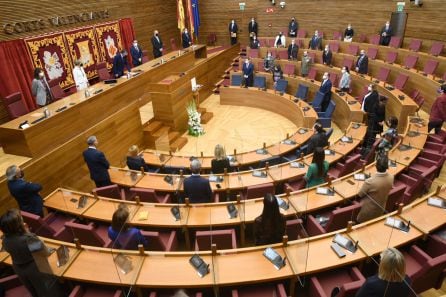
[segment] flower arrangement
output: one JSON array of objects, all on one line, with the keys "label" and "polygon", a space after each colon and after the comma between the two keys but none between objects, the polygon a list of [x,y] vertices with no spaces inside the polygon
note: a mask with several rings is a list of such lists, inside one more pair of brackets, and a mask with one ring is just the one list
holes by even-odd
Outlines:
[{"label": "flower arrangement", "polygon": [[205,133],[203,128],[201,124],[201,115],[197,110],[194,100],[192,100],[188,105],[186,108],[188,115],[188,134],[194,136],[199,136],[204,134]]}]

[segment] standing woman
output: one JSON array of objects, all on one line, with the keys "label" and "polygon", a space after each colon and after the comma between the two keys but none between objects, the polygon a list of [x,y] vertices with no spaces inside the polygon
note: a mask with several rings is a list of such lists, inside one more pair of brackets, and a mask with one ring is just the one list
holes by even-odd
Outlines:
[{"label": "standing woman", "polygon": [[263,210],[261,215],[255,219],[254,225],[255,241],[255,245],[263,245],[277,243],[281,242],[284,234],[285,234],[285,220],[284,216],[280,212],[277,200],[274,195],[268,193],[264,196],[263,205]]},{"label": "standing woman", "polygon": [[77,91],[85,90],[89,86],[89,82],[87,76],[84,71],[83,66],[80,60],[76,60],[74,63],[75,67],[73,69],[73,75]]},{"label": "standing woman", "polygon": [[276,64],[273,69],[272,74],[272,75],[274,86],[276,86],[277,82],[279,79],[283,79],[283,71],[281,70],[281,66],[278,64]]},{"label": "standing woman", "polygon": [[[14,270],[22,283],[27,289],[33,297],[55,297],[64,296],[57,279],[53,276],[40,271],[31,251],[33,249],[40,246],[43,253],[48,257],[47,249],[44,244],[40,241],[36,235],[29,232],[25,226],[22,217],[17,209],[9,209],[0,219],[0,228],[3,233],[2,243],[3,247],[11,256]],[[32,252],[41,251],[37,249]]]},{"label": "standing woman", "polygon": [[349,71],[348,67],[344,66],[341,71],[342,71],[342,75],[340,80],[339,83],[339,89],[344,92],[349,92],[350,90],[351,77]]},{"label": "standing woman", "polygon": [[309,71],[311,67],[312,60],[310,56],[309,56],[307,51],[304,51],[301,63],[301,76],[304,77],[308,76]]},{"label": "standing woman", "polygon": [[316,186],[324,183],[326,178],[329,167],[329,163],[325,159],[325,155],[323,147],[317,147],[314,151],[312,162],[309,167],[307,172],[304,178],[307,184],[306,187],[308,188]]},{"label": "standing woman", "polygon": [[224,173],[224,172],[225,167],[229,173],[230,167],[230,162],[226,155],[224,148],[221,144],[217,144],[215,147],[214,152],[214,159],[212,159],[211,164],[211,170],[213,174],[220,174]]},{"label": "standing woman", "polygon": [[404,256],[396,248],[388,248],[381,253],[381,259],[378,274],[368,278],[356,294],[356,297],[385,296],[392,296],[405,297],[409,296],[410,291],[409,287],[411,282],[410,278],[406,274],[406,266]]},{"label": "standing woman", "polygon": [[34,78],[32,82],[32,94],[34,97],[39,108],[47,105],[52,102],[52,98],[49,86],[46,80],[43,70],[40,68],[35,68],[34,73]]}]

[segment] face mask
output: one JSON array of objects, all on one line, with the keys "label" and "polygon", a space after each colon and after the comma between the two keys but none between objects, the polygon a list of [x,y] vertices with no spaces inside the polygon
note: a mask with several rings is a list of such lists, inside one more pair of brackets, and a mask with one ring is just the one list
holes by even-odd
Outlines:
[{"label": "face mask", "polygon": [[323,80],[327,80],[328,78],[325,76],[323,76]]},{"label": "face mask", "polygon": [[271,57],[271,54],[268,54],[268,57]]},{"label": "face mask", "polygon": [[368,87],[368,91],[371,92],[372,90],[372,88],[370,87]]},{"label": "face mask", "polygon": [[188,32],[186,29],[185,33],[187,34]]},{"label": "face mask", "polygon": [[160,35],[157,33],[154,35],[158,37]]},{"label": "face mask", "polygon": [[344,69],[342,69],[342,73],[346,73],[346,70]]},{"label": "face mask", "polygon": [[349,31],[351,28],[349,25],[348,27]]},{"label": "face mask", "polygon": [[249,61],[245,61],[245,64],[249,64]]},{"label": "face mask", "polygon": [[44,77],[44,73],[39,73],[39,77],[42,78]]},{"label": "face mask", "polygon": [[327,48],[325,48],[325,51],[328,52],[330,50]]},{"label": "face mask", "polygon": [[133,43],[134,47],[137,47],[138,45],[138,43]]}]

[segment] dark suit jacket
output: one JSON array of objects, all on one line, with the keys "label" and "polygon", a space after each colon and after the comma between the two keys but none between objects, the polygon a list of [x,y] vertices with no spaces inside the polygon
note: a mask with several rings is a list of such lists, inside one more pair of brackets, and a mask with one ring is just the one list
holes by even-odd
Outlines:
[{"label": "dark suit jacket", "polygon": [[298,52],[299,49],[297,44],[294,44],[294,47],[291,43],[288,47],[288,57],[289,59],[293,59],[297,60],[297,56]]},{"label": "dark suit jacket", "polygon": [[324,98],[321,104],[321,112],[324,112],[328,106],[331,99],[331,95],[332,83],[329,79],[324,83],[322,81],[319,91],[322,93],[324,93]]},{"label": "dark suit jacket", "polygon": [[119,53],[115,55],[115,56],[113,59],[113,74],[116,78],[120,77],[124,75],[124,70],[125,68],[130,72],[131,69],[129,65],[126,57],[121,57],[123,56]]},{"label": "dark suit jacket", "polygon": [[210,185],[209,180],[204,178],[199,175],[192,175],[184,180],[184,190],[185,196],[189,198],[190,203],[204,203],[211,202],[212,195],[212,191]]},{"label": "dark suit jacket", "polygon": [[316,133],[312,136],[308,142],[307,151],[306,149],[306,154],[310,154],[313,153],[316,147],[324,147],[328,146],[328,138],[325,132],[325,131],[320,133]]},{"label": "dark suit jacket", "polygon": [[128,156],[127,157],[127,162],[126,162],[129,169],[134,170],[141,170],[141,167],[143,167],[145,172],[147,172],[149,171],[149,167],[146,163],[143,157],[139,156],[134,157]]},{"label": "dark suit jacket", "polygon": [[356,67],[359,68],[358,73],[363,74],[367,74],[368,72],[368,59],[367,55],[363,55],[365,56],[361,59],[361,57],[359,57],[356,63]]},{"label": "dark suit jacket", "polygon": [[230,23],[228,27],[229,32],[232,33],[236,33],[238,32],[238,28],[237,23],[234,23],[234,27],[232,29],[232,23]]},{"label": "dark suit jacket", "polygon": [[212,159],[211,164],[211,169],[212,173],[216,174],[220,174],[224,173],[224,168],[227,168],[227,170],[229,173],[231,168],[230,163],[228,158],[220,160],[214,159]]},{"label": "dark suit jacket", "polygon": [[318,50],[316,49],[322,50],[322,39],[319,35],[317,38],[314,36],[313,36],[310,41],[309,44],[309,48],[313,50]]},{"label": "dark suit jacket", "polygon": [[250,43],[250,48],[253,49],[258,49],[260,46],[260,44],[257,38],[255,41],[253,39]]},{"label": "dark suit jacket", "polygon": [[379,95],[377,91],[373,91],[368,97],[364,98],[365,102],[363,102],[364,106],[364,111],[367,113],[375,113],[379,100]]},{"label": "dark suit jacket", "polygon": [[[392,29],[389,25],[389,27],[387,30],[385,26],[381,29],[380,34],[380,44],[383,45],[389,45],[392,34]],[[385,37],[381,35],[385,32],[386,34],[386,36]]]},{"label": "dark suit jacket", "polygon": [[190,47],[190,44],[192,41],[191,37],[188,31],[187,35],[184,31],[182,34],[182,44],[183,48],[187,48]]},{"label": "dark suit jacket", "polygon": [[257,37],[258,34],[258,26],[257,22],[254,22],[254,24],[250,21],[248,25],[248,33],[254,32]]},{"label": "dark suit jacket", "polygon": [[163,44],[162,40],[158,35],[159,42],[155,36],[154,35],[151,39],[151,41],[153,48],[153,54],[155,58],[161,57],[162,55],[162,53],[160,49],[163,48]]},{"label": "dark suit jacket", "polygon": [[11,194],[16,200],[19,206],[20,210],[42,216],[43,214],[43,204],[41,196],[39,195],[39,191],[43,188],[40,184],[28,182],[21,178],[9,181],[8,182],[8,187]]},{"label": "dark suit jacket", "polygon": [[[132,62],[133,66],[138,66],[142,64],[142,61],[143,53],[141,48],[138,44],[138,48],[136,48],[133,46],[131,46],[130,51],[131,56],[132,58]],[[138,60],[141,59],[141,61]]]},{"label": "dark suit jacket", "polygon": [[254,69],[254,65],[251,63],[248,64],[248,65],[245,63],[243,63],[243,65],[242,69],[243,75],[247,75],[249,76],[248,79],[251,78],[253,78]]},{"label": "dark suit jacket", "polygon": [[[291,37],[296,37],[297,35],[298,28],[298,24],[296,20],[294,23],[290,21],[288,28],[290,38]],[[293,31],[294,33],[294,35],[291,35],[290,32]]]},{"label": "dark suit jacket", "polygon": [[109,167],[109,163],[106,158],[104,154],[100,151],[92,148],[89,148],[83,152],[83,156],[85,161],[86,162],[90,172],[90,176],[93,181],[98,182],[110,181],[110,177],[108,171]]},{"label": "dark suit jacket", "polygon": [[323,59],[323,63],[327,65],[331,65],[332,61],[332,51],[330,50],[327,52],[324,50],[322,57]]}]

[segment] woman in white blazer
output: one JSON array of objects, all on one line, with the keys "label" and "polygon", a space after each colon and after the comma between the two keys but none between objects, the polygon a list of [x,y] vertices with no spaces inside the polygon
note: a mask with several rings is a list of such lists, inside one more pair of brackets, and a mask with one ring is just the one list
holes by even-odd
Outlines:
[{"label": "woman in white blazer", "polygon": [[76,60],[74,64],[75,66],[73,69],[73,75],[77,91],[80,91],[85,89],[88,88],[89,84],[89,82],[81,63],[80,60]]}]

